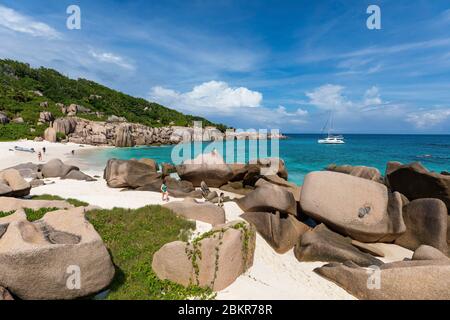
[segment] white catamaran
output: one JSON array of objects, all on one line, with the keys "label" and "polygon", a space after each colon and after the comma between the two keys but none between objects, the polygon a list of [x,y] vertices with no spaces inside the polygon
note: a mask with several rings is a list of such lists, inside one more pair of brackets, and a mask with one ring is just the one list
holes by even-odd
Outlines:
[{"label": "white catamaran", "polygon": [[319,144],[343,144],[345,143],[344,138],[342,135],[332,135],[331,133],[333,129],[333,114],[334,113],[330,112],[330,116],[321,132],[324,132],[328,125],[328,133],[326,138],[320,139],[318,141]]}]

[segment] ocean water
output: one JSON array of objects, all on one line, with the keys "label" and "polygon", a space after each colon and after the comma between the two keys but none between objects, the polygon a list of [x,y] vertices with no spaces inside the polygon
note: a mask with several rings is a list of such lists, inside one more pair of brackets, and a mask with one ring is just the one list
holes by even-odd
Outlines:
[{"label": "ocean water", "polygon": [[[175,151],[173,146],[120,148],[110,148],[83,154],[83,160],[96,169],[104,168],[107,160],[111,158],[126,159],[152,158],[159,162],[171,162],[178,163],[185,157],[192,158],[202,152],[209,152],[215,148],[218,152],[222,154],[227,162],[246,162],[257,157],[258,153],[264,157],[278,154],[286,162],[290,181],[301,184],[306,174],[311,171],[320,170],[333,163],[338,164],[363,165],[376,167],[384,174],[387,161],[398,161],[404,163],[419,161],[430,170],[437,171],[450,171],[450,135],[363,135],[349,134],[345,135],[346,144],[340,145],[326,145],[318,144],[317,140],[324,136],[315,134],[288,134],[288,139],[279,141],[279,147],[272,146],[270,140],[262,140],[258,143],[248,141],[201,143],[179,145]],[[173,153],[177,156],[172,158]]]}]

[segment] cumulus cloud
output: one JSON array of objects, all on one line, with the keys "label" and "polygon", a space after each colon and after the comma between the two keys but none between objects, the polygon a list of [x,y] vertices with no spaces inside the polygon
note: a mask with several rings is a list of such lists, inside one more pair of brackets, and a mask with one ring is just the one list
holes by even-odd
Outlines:
[{"label": "cumulus cloud", "polygon": [[200,113],[208,110],[212,111],[231,112],[239,108],[253,108],[260,107],[264,96],[259,92],[250,90],[244,87],[230,87],[226,82],[216,81],[209,81],[196,86],[190,91],[184,93],[158,86],[152,88],[150,94],[150,99],[185,111]]},{"label": "cumulus cloud", "polygon": [[444,122],[450,117],[450,108],[444,108],[442,109],[437,109],[420,111],[411,113],[406,116],[406,121],[412,123],[418,128],[422,129],[432,127]]},{"label": "cumulus cloud", "polygon": [[326,84],[317,88],[310,92],[306,92],[306,96],[310,99],[309,103],[320,109],[325,110],[345,110],[352,107],[353,103],[346,98],[343,94],[344,87],[339,85]]},{"label": "cumulus cloud", "polygon": [[52,39],[59,38],[60,34],[55,29],[44,23],[35,20],[31,17],[22,14],[10,8],[0,5],[0,26],[7,29],[17,32],[24,33],[33,36],[38,37],[42,37]]},{"label": "cumulus cloud", "polygon": [[128,62],[122,57],[113,53],[107,52],[96,52],[92,50],[89,51],[90,55],[98,61],[104,63],[113,64],[118,66],[124,69],[134,70],[134,65],[129,62]]}]

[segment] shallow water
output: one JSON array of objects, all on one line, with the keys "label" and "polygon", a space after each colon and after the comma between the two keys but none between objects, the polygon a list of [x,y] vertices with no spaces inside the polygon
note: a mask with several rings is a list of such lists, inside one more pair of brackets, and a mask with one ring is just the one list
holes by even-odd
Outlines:
[{"label": "shallow water", "polygon": [[[305,175],[311,171],[320,170],[332,163],[340,164],[363,165],[377,167],[383,174],[387,161],[397,161],[405,163],[420,161],[429,169],[437,172],[450,170],[450,135],[345,135],[346,145],[321,145],[316,142],[323,135],[309,134],[288,135],[288,139],[279,141],[279,156],[285,160],[288,169],[290,181],[301,184]],[[184,151],[177,152],[172,162],[172,153],[174,146],[121,148],[107,148],[95,151],[83,152],[82,157],[83,161],[93,169],[104,169],[107,160],[111,158],[126,159],[152,158],[159,162],[169,162],[180,163],[183,154],[190,158],[194,157],[204,151],[209,152],[214,148],[224,155],[227,162],[241,162],[256,158],[259,152],[260,157],[277,156],[277,147],[272,148],[270,140],[261,140],[259,145],[252,141],[200,143],[176,146],[176,151],[185,147]]]}]

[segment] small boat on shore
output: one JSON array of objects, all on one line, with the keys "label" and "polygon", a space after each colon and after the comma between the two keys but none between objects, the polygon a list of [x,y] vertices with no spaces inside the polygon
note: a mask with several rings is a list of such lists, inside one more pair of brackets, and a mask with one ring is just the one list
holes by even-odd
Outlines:
[{"label": "small boat on shore", "polygon": [[35,149],[33,148],[28,148],[16,146],[14,148],[15,151],[27,152],[31,153],[35,153]]}]

